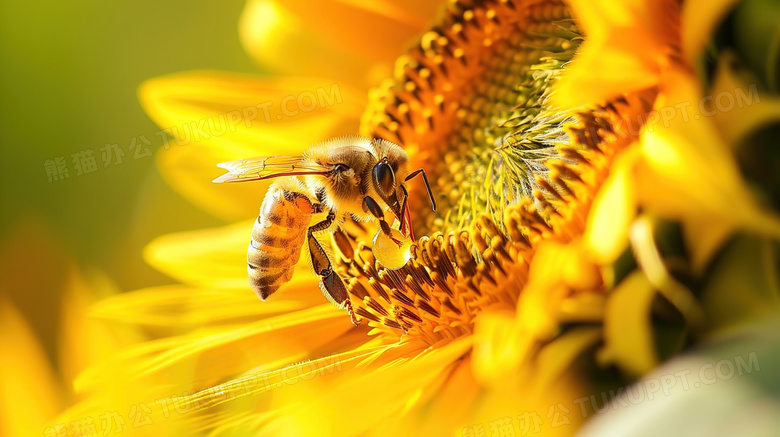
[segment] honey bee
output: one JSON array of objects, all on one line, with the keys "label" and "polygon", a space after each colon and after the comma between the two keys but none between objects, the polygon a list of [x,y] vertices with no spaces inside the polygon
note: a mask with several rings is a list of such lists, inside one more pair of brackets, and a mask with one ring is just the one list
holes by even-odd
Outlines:
[{"label": "honey bee", "polygon": [[[320,279],[320,288],[326,298],[337,307],[347,310],[353,323],[357,324],[345,285],[334,269],[326,252],[315,236],[318,231],[339,232],[341,224],[349,217],[357,221],[376,221],[378,225],[372,249],[377,260],[387,268],[398,269],[408,261],[408,249],[414,239],[408,201],[408,192],[404,183],[422,174],[434,212],[436,205],[424,168],[409,172],[408,155],[400,146],[385,140],[348,136],[313,145],[300,156],[272,156],[225,162],[217,166],[229,171],[215,179],[215,183],[251,181],[283,177],[269,187],[253,227],[247,257],[247,267],[251,286],[260,299],[264,300],[290,280],[303,246],[308,247],[312,267]],[[386,219],[386,212],[399,223],[395,230]]]}]

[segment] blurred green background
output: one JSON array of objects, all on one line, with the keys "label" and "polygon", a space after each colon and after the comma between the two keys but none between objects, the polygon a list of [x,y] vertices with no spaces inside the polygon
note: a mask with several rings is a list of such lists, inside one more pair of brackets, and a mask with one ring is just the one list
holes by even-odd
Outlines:
[{"label": "blurred green background", "polygon": [[[68,273],[61,259],[74,257],[81,270],[105,273],[121,291],[174,282],[144,264],[140,251],[157,235],[221,224],[216,219],[196,209],[171,190],[158,175],[153,156],[135,160],[128,149],[132,139],[143,135],[152,142],[152,153],[163,144],[158,129],[143,112],[137,98],[137,88],[142,81],[157,76],[193,69],[219,69],[242,72],[259,71],[240,46],[237,24],[244,0],[209,1],[193,0],[114,2],[99,1],[51,2],[25,2],[18,0],[1,0],[0,5],[0,51],[3,57],[0,72],[0,172],[3,206],[0,235],[2,288],[0,297],[9,297],[30,321],[49,353],[53,353],[60,314],[59,294]],[[78,176],[71,155],[91,148],[97,161],[97,171]],[[68,164],[70,178],[49,182],[44,162],[63,156]],[[122,163],[104,168],[100,149],[107,144],[117,144],[125,153]],[[46,242],[34,256],[18,253],[18,244],[37,244],[29,235],[37,235]]]}]

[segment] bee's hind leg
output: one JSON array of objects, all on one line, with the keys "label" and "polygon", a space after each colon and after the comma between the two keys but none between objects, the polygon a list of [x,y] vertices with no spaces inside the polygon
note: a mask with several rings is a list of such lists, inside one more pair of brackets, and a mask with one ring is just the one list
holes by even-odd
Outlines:
[{"label": "bee's hind leg", "polygon": [[353,324],[357,326],[359,323],[356,318],[350,301],[347,289],[339,275],[333,270],[332,265],[326,253],[313,234],[315,232],[324,230],[330,227],[335,218],[333,211],[330,211],[326,219],[309,227],[307,237],[309,250],[313,267],[315,271],[321,278],[321,287],[323,292],[329,300],[341,308],[345,306]]}]

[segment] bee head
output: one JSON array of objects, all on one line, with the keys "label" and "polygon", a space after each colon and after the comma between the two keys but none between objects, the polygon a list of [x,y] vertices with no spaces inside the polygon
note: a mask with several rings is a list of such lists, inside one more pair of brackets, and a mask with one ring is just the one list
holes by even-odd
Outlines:
[{"label": "bee head", "polygon": [[371,173],[371,183],[374,190],[401,224],[401,232],[406,238],[410,233],[409,221],[410,217],[407,202],[408,193],[404,184],[404,179],[408,173],[408,157],[405,151],[395,144],[387,143],[391,145],[385,148],[384,152],[373,167]]},{"label": "bee head", "polygon": [[393,213],[400,223],[400,231],[404,237],[414,238],[412,229],[411,216],[408,202],[409,198],[406,182],[418,175],[422,175],[432,208],[435,212],[436,206],[429,182],[423,168],[410,173],[408,167],[408,155],[401,147],[383,140],[378,140],[379,148],[384,148],[385,152],[372,169],[372,183],[375,190]]},{"label": "bee head", "polygon": [[331,141],[310,153],[311,157],[320,165],[327,166],[330,170],[325,178],[323,186],[326,196],[332,208],[351,213],[367,219],[362,206],[363,197],[370,196],[375,200],[381,209],[400,214],[400,201],[404,200],[400,186],[407,171],[408,156],[398,145],[382,140],[372,140],[356,137],[347,137]]}]

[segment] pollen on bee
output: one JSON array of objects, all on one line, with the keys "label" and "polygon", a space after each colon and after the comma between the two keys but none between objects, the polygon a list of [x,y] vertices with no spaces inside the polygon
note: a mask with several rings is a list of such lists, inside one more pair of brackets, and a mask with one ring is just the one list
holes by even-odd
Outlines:
[{"label": "pollen on bee", "polygon": [[404,266],[408,262],[411,257],[411,248],[412,242],[410,238],[404,236],[398,231],[393,229],[391,233],[393,238],[401,242],[401,245],[398,244],[383,232],[380,228],[374,237],[372,249],[376,260],[384,267],[390,269],[398,269]]}]

